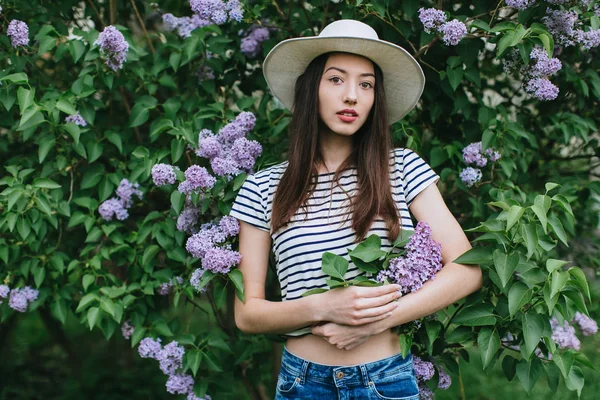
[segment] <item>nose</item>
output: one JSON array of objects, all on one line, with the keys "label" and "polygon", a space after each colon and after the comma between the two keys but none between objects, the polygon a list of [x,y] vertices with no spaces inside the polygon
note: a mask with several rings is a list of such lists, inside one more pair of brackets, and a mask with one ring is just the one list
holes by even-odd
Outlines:
[{"label": "nose", "polygon": [[344,97],[344,102],[347,103],[352,104],[356,104],[357,102],[357,97],[356,88],[352,85],[348,85],[348,89],[345,94]]}]

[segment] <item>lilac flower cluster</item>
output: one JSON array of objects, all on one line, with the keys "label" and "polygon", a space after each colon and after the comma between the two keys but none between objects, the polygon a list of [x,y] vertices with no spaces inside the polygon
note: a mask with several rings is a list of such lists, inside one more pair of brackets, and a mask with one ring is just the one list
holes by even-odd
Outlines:
[{"label": "lilac flower cluster", "polygon": [[122,334],[125,339],[130,339],[135,329],[135,328],[128,319],[124,321],[121,327]]},{"label": "lilac flower cluster", "polygon": [[197,226],[201,214],[201,209],[197,207],[190,206],[183,209],[177,220],[177,229],[182,232],[193,234],[198,231]]},{"label": "lilac flower cluster", "polygon": [[436,274],[442,267],[441,245],[433,240],[431,234],[431,229],[427,223],[423,222],[419,222],[416,227],[414,232],[406,246],[406,252],[403,256],[391,259],[388,269],[380,271],[376,279],[381,282],[388,281],[402,285],[402,292],[405,294],[419,290],[426,281],[434,279]]},{"label": "lilac flower cluster", "polygon": [[7,36],[11,38],[11,44],[15,49],[19,46],[27,46],[29,43],[29,30],[28,26],[25,22],[18,20],[12,20],[9,24],[6,32]]},{"label": "lilac flower cluster", "polygon": [[[578,13],[573,10],[555,10],[548,8],[546,16],[541,19],[555,39],[556,43],[567,47],[581,44],[587,50],[600,46],[600,29],[592,29],[585,31],[581,22],[580,23]],[[585,7],[589,5],[583,2]]]},{"label": "lilac flower cluster", "polygon": [[467,34],[467,29],[465,24],[457,19],[446,21],[446,16],[443,11],[432,8],[425,9],[421,8],[419,11],[419,18],[423,25],[426,32],[429,33],[436,31],[442,35],[442,40],[446,45],[453,46],[458,44]]},{"label": "lilac flower cluster", "polygon": [[112,26],[107,26],[100,34],[94,44],[100,46],[100,48],[106,57],[106,65],[114,71],[121,69],[126,58],[129,46],[122,33]]},{"label": "lilac flower cluster", "polygon": [[251,27],[246,37],[242,38],[240,50],[247,56],[250,57],[255,57],[262,52],[262,42],[268,39],[270,35],[269,29],[261,26],[256,25]]},{"label": "lilac flower cluster", "polygon": [[177,276],[173,278],[168,282],[161,284],[158,290],[158,294],[165,296],[169,294],[171,288],[175,285],[182,285],[184,281],[180,276]]},{"label": "lilac flower cluster", "polygon": [[65,119],[66,124],[67,123],[73,123],[79,126],[83,127],[87,126],[87,123],[83,117],[78,113],[76,114],[67,116]]},{"label": "lilac flower cluster", "polygon": [[163,347],[161,344],[161,339],[144,338],[140,343],[138,348],[138,352],[142,358],[152,358],[158,361],[161,370],[164,374],[169,376],[166,385],[166,390],[172,394],[193,394],[194,378],[190,375],[184,374],[180,372],[183,365],[182,361],[185,353],[184,347],[179,345],[178,341],[173,341]]},{"label": "lilac flower cluster", "polygon": [[[501,157],[500,153],[493,148],[489,148],[483,151],[482,146],[482,142],[475,142],[470,144],[463,149],[463,159],[466,164],[474,164],[478,167],[485,167],[488,163],[488,159],[492,162],[498,161]],[[466,167],[460,174],[460,179],[469,187],[481,180],[482,176],[482,172],[478,168]]]},{"label": "lilac flower cluster", "polygon": [[251,172],[256,159],[262,153],[262,147],[258,142],[249,140],[244,136],[255,127],[256,117],[250,112],[242,112],[237,116],[235,120],[226,125],[215,136],[209,129],[203,129],[199,135],[199,144],[196,153],[199,157],[209,158],[213,172],[219,176],[226,176],[229,178],[242,172]]},{"label": "lilac flower cluster", "polygon": [[134,195],[141,199],[143,195],[137,183],[133,184],[124,178],[120,184],[116,191],[117,196],[105,201],[99,206],[98,211],[102,218],[108,221],[112,220],[113,216],[119,220],[123,220],[129,217],[128,210],[132,204]]},{"label": "lilac flower cluster", "polygon": [[204,190],[211,189],[214,185],[216,183],[216,179],[210,174],[206,168],[195,165],[191,165],[184,173],[186,180],[182,182],[178,185],[178,191],[185,194],[189,194],[193,192],[198,192],[199,189]]},{"label": "lilac flower cluster", "polygon": [[552,335],[551,337],[559,348],[571,348],[577,350],[579,350],[581,346],[581,342],[576,335],[575,328],[569,324],[569,322],[565,320],[561,325],[557,318],[553,317],[550,321],[550,323],[552,330]]},{"label": "lilac flower cluster", "polygon": [[220,25],[232,20],[239,22],[243,19],[243,7],[239,0],[230,0],[226,2],[219,0],[190,0],[190,5],[193,12],[197,14],[200,18],[208,20],[212,23]]},{"label": "lilac flower cluster", "polygon": [[202,27],[207,26],[212,24],[209,20],[201,18],[199,15],[195,14],[190,17],[175,17],[172,13],[163,14],[163,26],[166,31],[172,31],[177,30],[177,34],[182,38],[186,38],[191,36],[191,32],[196,29]]},{"label": "lilac flower cluster", "polygon": [[[16,311],[21,312],[26,312],[28,305],[37,299],[39,295],[39,291],[28,286],[21,288],[13,288],[12,290],[6,285],[0,285],[0,299],[5,299],[9,297],[9,307]],[[0,305],[3,302],[0,300]]]},{"label": "lilac flower cluster", "polygon": [[168,164],[161,163],[155,164],[152,168],[151,173],[153,181],[156,186],[160,186],[174,184],[176,180],[176,175],[174,167]]},{"label": "lilac flower cluster", "polygon": [[196,75],[197,77],[199,82],[214,80],[215,78],[214,71],[210,66],[206,65],[205,65],[201,67],[196,71]]},{"label": "lilac flower cluster", "polygon": [[530,58],[532,61],[529,66],[524,66],[521,71],[525,79],[525,89],[535,97],[541,100],[554,100],[558,95],[559,89],[547,78],[557,73],[562,67],[562,63],[556,58],[550,58],[542,47],[536,45],[530,53]]},{"label": "lilac flower cluster", "polygon": [[443,390],[447,389],[452,385],[451,377],[439,366],[434,366],[434,364],[428,361],[423,360],[417,356],[413,356],[413,367],[415,376],[419,386],[419,392],[420,399],[433,399],[433,392],[426,386],[426,382],[433,378],[436,368],[439,375],[439,379],[437,388]]},{"label": "lilac flower cluster", "polygon": [[506,0],[506,5],[520,10],[523,10],[529,7],[536,2],[534,1],[536,0]]},{"label": "lilac flower cluster", "polygon": [[581,331],[584,336],[590,336],[596,334],[598,331],[598,326],[597,322],[586,315],[576,311],[574,318],[572,322],[574,322],[578,324]]},{"label": "lilac flower cluster", "polygon": [[202,259],[202,267],[195,270],[190,280],[191,285],[198,290],[200,290],[199,284],[202,276],[206,270],[216,273],[226,274],[241,261],[241,253],[231,250],[231,245],[222,245],[227,239],[238,235],[239,231],[239,223],[235,217],[225,216],[220,220],[218,225],[212,224],[206,224],[201,227],[200,231],[194,234],[187,240],[186,249],[194,257]]}]

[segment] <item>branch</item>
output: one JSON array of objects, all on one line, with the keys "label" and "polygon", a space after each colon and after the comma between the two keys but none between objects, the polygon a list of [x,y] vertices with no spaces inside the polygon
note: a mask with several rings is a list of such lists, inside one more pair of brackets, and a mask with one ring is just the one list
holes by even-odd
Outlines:
[{"label": "branch", "polygon": [[414,54],[414,58],[418,59],[430,48],[440,40],[439,36],[437,36],[428,43],[423,46]]},{"label": "branch", "polygon": [[100,24],[100,29],[98,30],[103,30],[104,26],[106,25],[101,15],[97,9],[94,4],[91,0],[86,0],[88,4],[92,9],[96,15],[99,20]]},{"label": "branch", "polygon": [[135,4],[135,0],[130,0],[139,23],[140,23],[141,27],[148,42],[150,49],[153,54],[155,54],[155,50],[153,46],[152,42],[149,36],[142,18]]},{"label": "branch", "polygon": [[398,28],[392,23],[383,18],[375,12],[371,11],[366,15],[372,15],[389,25],[404,38],[405,38],[408,43],[412,49],[415,54],[417,51],[416,47],[412,44]]},{"label": "branch", "polygon": [[110,24],[113,25],[116,23],[117,11],[116,12],[117,4],[117,0],[110,0]]}]

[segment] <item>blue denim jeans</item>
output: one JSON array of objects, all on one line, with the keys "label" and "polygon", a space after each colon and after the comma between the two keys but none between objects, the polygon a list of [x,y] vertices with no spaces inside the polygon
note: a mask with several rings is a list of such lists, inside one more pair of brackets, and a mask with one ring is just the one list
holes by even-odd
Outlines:
[{"label": "blue denim jeans", "polygon": [[419,400],[419,391],[413,368],[412,354],[403,359],[401,354],[365,364],[350,366],[331,366],[314,363],[291,354],[285,347],[276,389],[275,400],[290,399],[296,399],[317,400],[321,399],[356,400],[379,399],[392,400]]}]

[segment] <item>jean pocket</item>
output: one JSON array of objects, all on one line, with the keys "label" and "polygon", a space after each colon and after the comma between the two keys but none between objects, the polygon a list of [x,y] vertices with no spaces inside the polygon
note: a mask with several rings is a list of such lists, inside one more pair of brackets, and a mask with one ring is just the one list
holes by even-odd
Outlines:
[{"label": "jean pocket", "polygon": [[371,389],[378,399],[391,400],[419,400],[419,389],[415,378],[410,374],[405,374],[403,375],[398,375],[391,379],[390,378],[382,380],[369,382],[370,389]]},{"label": "jean pocket", "polygon": [[284,373],[279,373],[276,389],[278,393],[288,393],[292,392],[298,383],[299,383],[300,379],[299,377],[295,377]]}]

